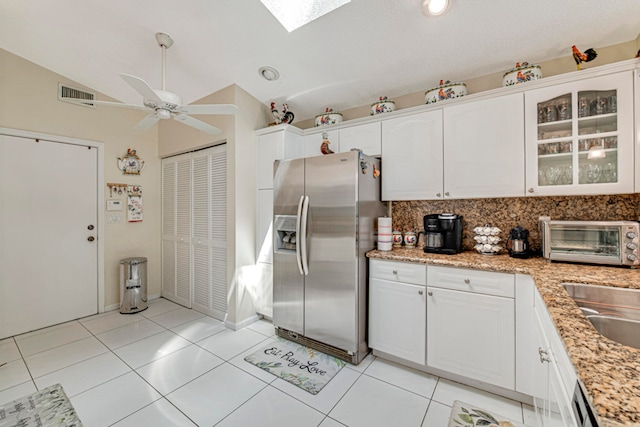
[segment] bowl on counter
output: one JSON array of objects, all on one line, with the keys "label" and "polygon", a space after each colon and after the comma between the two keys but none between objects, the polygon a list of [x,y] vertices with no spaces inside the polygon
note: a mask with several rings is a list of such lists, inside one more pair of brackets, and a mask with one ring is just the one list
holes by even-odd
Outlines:
[{"label": "bowl on counter", "polygon": [[463,96],[467,94],[467,88],[465,83],[461,82],[453,82],[440,80],[440,85],[425,92],[425,104],[431,104],[445,100]]},{"label": "bowl on counter", "polygon": [[502,86],[505,87],[540,79],[542,78],[542,73],[540,65],[535,65],[537,64],[530,65],[526,62],[522,63],[516,63],[516,67],[504,73],[503,77]]}]

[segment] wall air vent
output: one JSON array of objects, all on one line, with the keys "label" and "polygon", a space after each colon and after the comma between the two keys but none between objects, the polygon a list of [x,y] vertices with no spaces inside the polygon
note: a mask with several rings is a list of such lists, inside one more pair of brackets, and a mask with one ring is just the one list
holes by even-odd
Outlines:
[{"label": "wall air vent", "polygon": [[[58,94],[58,100],[84,106],[95,108],[95,105],[91,101],[95,99],[95,94],[88,92],[75,88],[73,88],[62,83],[59,83]],[[80,101],[74,101],[79,99],[82,100],[86,100],[86,102]]]}]

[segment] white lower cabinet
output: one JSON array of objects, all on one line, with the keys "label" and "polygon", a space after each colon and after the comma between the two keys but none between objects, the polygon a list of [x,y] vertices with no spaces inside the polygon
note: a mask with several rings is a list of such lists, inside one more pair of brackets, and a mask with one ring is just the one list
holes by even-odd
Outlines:
[{"label": "white lower cabinet", "polygon": [[530,368],[534,371],[534,403],[539,420],[539,425],[543,427],[576,427],[577,423],[574,417],[572,407],[572,397],[577,378],[571,366],[570,362],[540,295],[536,291],[535,298],[534,333],[536,344],[536,352]]},{"label": "white lower cabinet", "polygon": [[[485,272],[463,269],[447,268],[449,277],[452,271],[458,271],[460,284],[451,284],[459,289],[463,284],[467,288],[463,290],[456,290],[439,287],[446,286],[446,282],[431,281],[431,277],[436,277],[440,267],[428,267],[427,305],[427,366],[512,390],[515,388],[515,318],[513,297],[496,296],[473,292],[474,282],[486,283]],[[513,275],[501,273],[487,273],[503,276],[512,293],[513,287]]]},{"label": "white lower cabinet", "polygon": [[[368,343],[371,348],[414,363],[425,365],[426,323],[426,266],[422,265],[374,260],[370,260],[370,267],[371,275],[369,283],[369,336]],[[403,282],[398,281],[405,277],[409,279]]]}]

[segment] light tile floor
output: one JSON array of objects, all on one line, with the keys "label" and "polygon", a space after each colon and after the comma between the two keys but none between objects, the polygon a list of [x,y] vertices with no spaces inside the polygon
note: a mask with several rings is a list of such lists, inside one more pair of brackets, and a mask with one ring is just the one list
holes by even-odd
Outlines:
[{"label": "light tile floor", "polygon": [[0,341],[0,363],[8,362],[0,370],[0,404],[60,382],[86,427],[115,426],[121,427],[206,426],[242,427],[247,426],[276,427],[338,427],[343,426],[446,427],[453,400],[460,400],[533,425],[533,409],[527,405],[392,363],[370,355],[358,366],[346,365],[318,395],[312,395],[244,361],[244,357],[275,339],[274,329],[268,321],[261,320],[239,331],[226,330],[223,323],[163,299],[150,302],[149,309],[134,315],[123,315],[114,311],[39,330]]}]

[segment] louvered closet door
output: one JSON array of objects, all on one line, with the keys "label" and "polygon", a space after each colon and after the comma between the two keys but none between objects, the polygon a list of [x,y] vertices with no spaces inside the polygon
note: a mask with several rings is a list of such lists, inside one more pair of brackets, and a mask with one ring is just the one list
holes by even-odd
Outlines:
[{"label": "louvered closet door", "polygon": [[220,320],[224,320],[227,310],[226,250],[227,181],[226,154],[226,145],[221,145],[193,153],[193,233],[192,237],[193,261],[193,308]]},{"label": "louvered closet door", "polygon": [[192,197],[191,190],[192,165],[191,154],[186,154],[162,160],[162,293],[163,297],[190,308],[192,299],[191,286],[191,219]]}]

